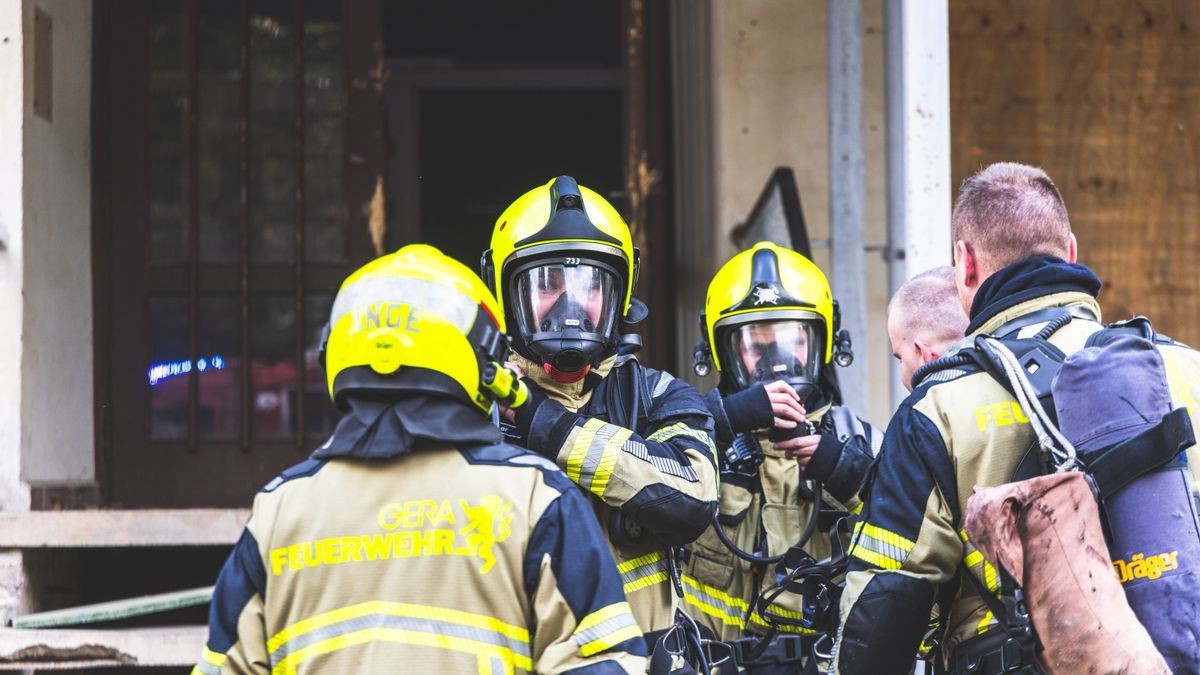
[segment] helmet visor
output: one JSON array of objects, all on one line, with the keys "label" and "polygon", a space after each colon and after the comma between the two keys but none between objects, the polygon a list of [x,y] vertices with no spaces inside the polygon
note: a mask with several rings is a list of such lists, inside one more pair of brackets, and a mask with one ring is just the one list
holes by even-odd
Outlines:
[{"label": "helmet visor", "polygon": [[587,333],[608,336],[616,321],[620,299],[618,295],[621,288],[617,275],[607,268],[590,264],[565,265],[561,264],[545,264],[520,271],[515,278],[515,291],[513,302],[521,334],[527,337],[541,333],[560,333],[571,330]]},{"label": "helmet visor", "polygon": [[734,382],[740,390],[757,383],[766,383],[780,379],[792,382],[800,380],[815,381],[816,368],[820,361],[820,338],[815,322],[799,320],[778,320],[742,324],[727,332],[725,353],[721,358],[727,363]]}]

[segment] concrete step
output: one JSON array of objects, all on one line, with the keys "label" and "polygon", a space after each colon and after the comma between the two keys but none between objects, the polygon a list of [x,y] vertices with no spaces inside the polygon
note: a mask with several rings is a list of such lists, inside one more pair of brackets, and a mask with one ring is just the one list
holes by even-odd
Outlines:
[{"label": "concrete step", "polygon": [[0,513],[0,549],[119,547],[158,547],[231,545],[235,543],[249,517],[247,509],[160,509],[156,510],[102,510],[7,512]]},{"label": "concrete step", "polygon": [[16,669],[63,670],[118,666],[131,667],[192,666],[200,656],[207,634],[205,626],[178,626],[180,627],[100,630],[0,629],[0,670]]}]

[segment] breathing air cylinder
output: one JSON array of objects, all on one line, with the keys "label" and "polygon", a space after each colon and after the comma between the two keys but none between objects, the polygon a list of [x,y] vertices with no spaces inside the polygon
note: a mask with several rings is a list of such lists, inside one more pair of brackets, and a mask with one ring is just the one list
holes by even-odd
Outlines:
[{"label": "breathing air cylinder", "polygon": [[1090,475],[1101,506],[1114,571],[1133,610],[1174,673],[1200,674],[1200,498],[1184,451],[1196,441],[1186,408],[1173,409],[1163,357],[1154,343],[1142,337],[1120,335],[1110,339],[1088,340],[1090,345],[1068,357],[1054,379],[1053,394],[1059,425],[1065,437],[1072,442]]}]

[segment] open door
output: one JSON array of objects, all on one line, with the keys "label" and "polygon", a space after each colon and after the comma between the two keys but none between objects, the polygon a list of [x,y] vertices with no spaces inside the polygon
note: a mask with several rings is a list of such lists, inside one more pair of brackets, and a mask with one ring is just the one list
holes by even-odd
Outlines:
[{"label": "open door", "polygon": [[95,152],[97,323],[101,488],[109,505],[127,507],[244,506],[270,477],[301,459],[329,433],[335,419],[317,357],[318,337],[339,283],[350,271],[381,252],[384,234],[381,10],[378,0],[132,0],[96,5]]}]

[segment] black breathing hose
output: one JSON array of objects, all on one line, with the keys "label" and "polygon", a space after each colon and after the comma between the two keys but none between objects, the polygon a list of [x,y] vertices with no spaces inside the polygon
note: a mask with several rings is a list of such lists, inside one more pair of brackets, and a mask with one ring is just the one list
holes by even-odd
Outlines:
[{"label": "black breathing hose", "polygon": [[[777,564],[785,558],[786,552],[775,556],[761,556],[741,550],[729,537],[719,520],[719,515],[714,513],[712,519],[712,526],[721,541],[736,557],[754,564]],[[820,505],[821,483],[814,482],[814,494],[817,498],[813,502],[813,510],[805,529],[798,541],[794,544],[793,548],[804,546],[815,532],[820,512]]]}]

